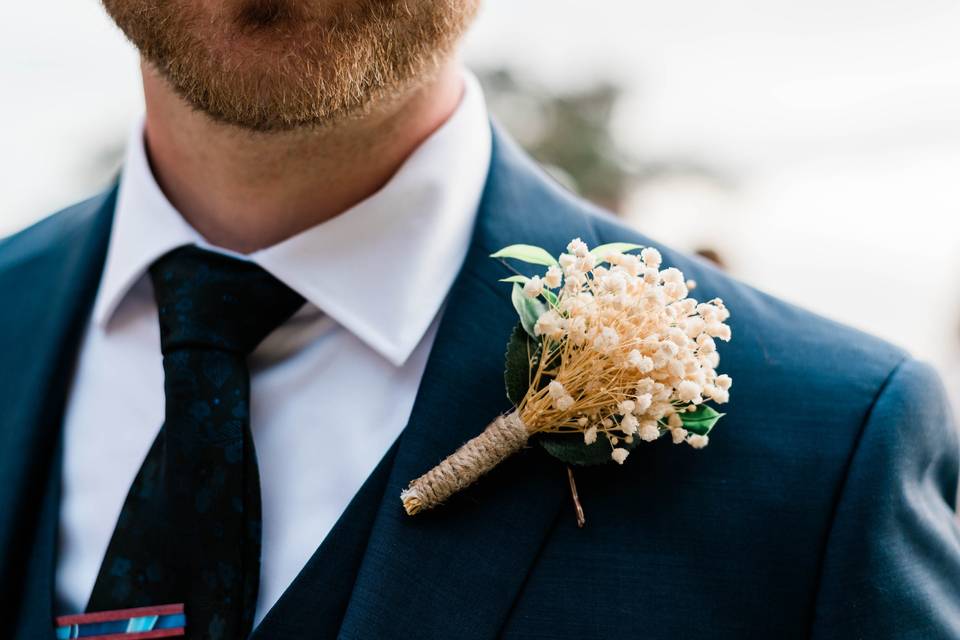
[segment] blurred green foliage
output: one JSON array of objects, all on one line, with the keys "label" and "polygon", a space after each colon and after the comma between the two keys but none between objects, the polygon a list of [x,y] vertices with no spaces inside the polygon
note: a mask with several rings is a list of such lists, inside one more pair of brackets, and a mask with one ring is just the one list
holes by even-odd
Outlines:
[{"label": "blurred green foliage", "polygon": [[491,112],[534,158],[563,184],[599,205],[615,212],[622,212],[626,199],[633,190],[660,178],[680,175],[695,176],[713,182],[727,184],[727,178],[715,168],[695,159],[646,157],[634,150],[625,149],[616,143],[612,129],[614,111],[623,96],[623,89],[615,83],[603,79],[591,85],[564,92],[548,91],[533,83],[521,82],[510,69],[499,68],[482,71],[478,74]]}]

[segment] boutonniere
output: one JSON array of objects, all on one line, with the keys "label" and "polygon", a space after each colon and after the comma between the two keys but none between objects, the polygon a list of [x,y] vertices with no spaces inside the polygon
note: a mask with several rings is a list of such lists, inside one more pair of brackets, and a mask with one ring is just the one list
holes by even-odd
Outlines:
[{"label": "boutonniere", "polygon": [[[531,277],[518,274],[501,280],[513,284],[511,298],[520,320],[510,337],[506,352],[505,374],[506,392],[515,409],[494,419],[485,430],[411,484],[400,494],[405,511],[411,515],[436,506],[474,482],[533,439],[549,453],[569,465],[624,464],[633,448],[665,436],[698,450],[708,444],[710,431],[722,416],[707,403],[727,403],[732,379],[716,372],[719,362],[716,340],[730,341],[729,312],[720,299],[702,303],[687,296],[695,284],[674,267],[661,269],[662,255],[655,249],[627,243],[604,244],[591,250],[578,238],[557,259],[540,247],[513,244],[490,256],[505,261],[510,259],[547,267],[545,274]],[[581,524],[582,517],[571,470],[567,466]]]}]

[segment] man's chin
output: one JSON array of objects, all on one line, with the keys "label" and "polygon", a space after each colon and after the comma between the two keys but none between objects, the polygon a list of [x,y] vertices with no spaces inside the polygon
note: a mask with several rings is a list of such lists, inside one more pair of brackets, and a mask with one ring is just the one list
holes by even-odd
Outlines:
[{"label": "man's chin", "polygon": [[[476,11],[478,0],[465,0],[455,3],[427,0],[400,3],[392,0],[350,0],[339,3],[307,3],[297,0],[246,0],[236,3],[136,0],[104,0],[104,7],[145,58],[187,102],[216,121],[255,131],[280,131],[310,127],[325,127],[368,112],[376,102],[398,96],[428,76],[451,53]],[[318,15],[318,8],[324,9],[330,15]]]},{"label": "man's chin", "polygon": [[366,113],[379,96],[374,92],[348,94],[335,91],[321,92],[322,78],[307,75],[308,71],[285,71],[281,76],[247,66],[243,74],[227,74],[216,70],[176,68],[158,71],[156,62],[147,65],[168,90],[176,94],[194,109],[215,122],[257,132],[280,132],[300,129],[323,128]]},{"label": "man's chin", "polygon": [[233,22],[240,31],[258,31],[269,30],[286,25],[294,25],[307,19],[304,3],[296,0],[241,0],[232,11],[233,15]]}]

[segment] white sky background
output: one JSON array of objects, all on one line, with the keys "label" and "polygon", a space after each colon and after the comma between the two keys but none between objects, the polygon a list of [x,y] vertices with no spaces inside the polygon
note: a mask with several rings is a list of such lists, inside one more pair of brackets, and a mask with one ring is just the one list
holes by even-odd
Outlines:
[{"label": "white sky background", "polygon": [[[562,90],[609,77],[630,90],[616,117],[618,141],[643,155],[700,159],[731,174],[737,187],[728,191],[692,178],[662,181],[631,199],[628,217],[646,233],[682,249],[707,243],[721,249],[736,276],[780,296],[892,340],[942,368],[955,396],[960,396],[960,128],[960,3],[950,0],[676,0],[669,2],[608,0],[489,0],[466,44],[465,57],[472,66],[506,65],[542,85]],[[39,0],[6,4],[0,11],[0,235],[99,189],[109,178],[101,160],[120,145],[141,104],[136,57],[93,0]]]}]

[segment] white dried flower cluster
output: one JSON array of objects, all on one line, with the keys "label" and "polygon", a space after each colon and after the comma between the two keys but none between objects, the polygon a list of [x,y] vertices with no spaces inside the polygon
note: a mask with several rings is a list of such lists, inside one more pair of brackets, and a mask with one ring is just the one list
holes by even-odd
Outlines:
[{"label": "white dried flower cluster", "polygon": [[719,298],[703,303],[687,296],[694,283],[685,279],[681,271],[672,267],[662,269],[662,255],[654,248],[644,248],[639,255],[612,250],[596,256],[582,240],[575,238],[545,275],[527,280],[523,292],[530,297],[542,296],[547,290],[556,290],[555,302],[537,319],[534,331],[547,353],[561,357],[555,370],[539,372],[552,380],[526,400],[528,419],[541,431],[581,431],[586,444],[594,443],[601,433],[613,444],[612,460],[623,464],[629,450],[617,444],[656,440],[667,432],[675,444],[686,443],[698,449],[708,444],[708,436],[687,432],[680,414],[695,410],[705,402],[727,403],[732,379],[716,372],[719,362],[716,340],[730,341],[729,312]]}]

